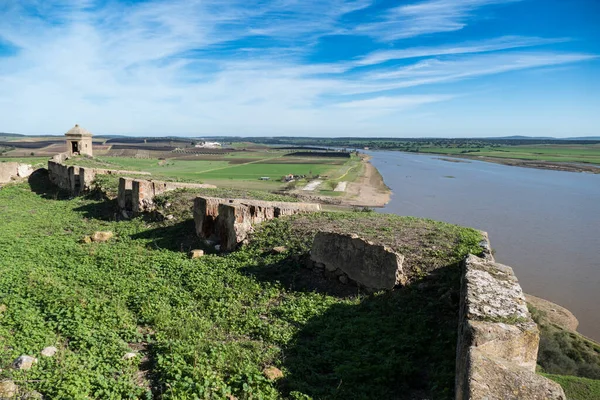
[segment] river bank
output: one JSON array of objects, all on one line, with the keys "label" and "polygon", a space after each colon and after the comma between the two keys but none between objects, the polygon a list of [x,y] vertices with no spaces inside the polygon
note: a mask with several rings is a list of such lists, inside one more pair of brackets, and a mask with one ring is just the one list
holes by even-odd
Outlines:
[{"label": "river bank", "polygon": [[340,195],[335,197],[316,194],[311,191],[301,190],[295,190],[292,195],[306,202],[318,202],[324,204],[342,207],[359,207],[380,208],[388,204],[392,195],[392,191],[387,187],[381,174],[376,167],[371,164],[371,156],[362,156],[361,171],[355,180],[351,182],[346,182],[344,191],[339,191]]},{"label": "river bank", "polygon": [[[594,165],[587,165],[582,163],[558,162],[535,160],[529,160],[509,158],[499,158],[464,154],[459,155],[455,154],[451,155],[440,153],[439,154],[445,157],[439,157],[439,159],[450,162],[461,162],[453,160],[459,159],[483,161],[486,162],[518,167],[539,169],[569,172],[583,172],[587,173],[600,174],[600,166]],[[435,153],[426,153],[430,155]]]},{"label": "river bank", "polygon": [[595,174],[574,174],[566,172],[531,168],[513,168],[503,165],[459,158],[460,162],[449,162],[433,155],[388,151],[367,152],[372,157],[370,161],[381,174],[393,193],[389,202],[380,212],[429,218],[477,228],[489,233],[498,261],[514,268],[523,288],[526,292],[562,305],[576,315],[580,323],[578,329],[584,336],[600,341],[600,316],[597,311],[600,295],[597,290],[600,284],[600,176]]}]

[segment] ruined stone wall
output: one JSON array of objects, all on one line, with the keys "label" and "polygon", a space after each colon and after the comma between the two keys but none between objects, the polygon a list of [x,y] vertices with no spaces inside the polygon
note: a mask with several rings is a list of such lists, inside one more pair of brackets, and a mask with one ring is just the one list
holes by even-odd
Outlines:
[{"label": "ruined stone wall", "polygon": [[404,256],[395,252],[386,246],[373,243],[354,235],[325,232],[318,232],[314,239],[310,255],[311,260],[316,268],[331,272],[340,277],[340,281],[344,283],[350,280],[363,287],[371,290],[392,289],[397,285],[405,284],[406,278],[403,272],[403,266]]},{"label": "ruined stone wall", "polygon": [[28,177],[33,171],[32,165],[27,164],[23,164],[15,162],[0,162],[0,183],[7,183],[15,179]]},{"label": "ruined stone wall", "polygon": [[[490,252],[484,252],[483,258],[470,255],[463,261],[460,301],[459,327],[457,349],[455,398],[459,400],[476,399],[532,399],[566,399],[562,388],[557,384],[535,373],[539,341],[539,331],[528,311],[524,295],[512,268],[495,262]],[[490,244],[486,239],[487,250]]]},{"label": "ruined stone wall", "polygon": [[73,195],[78,195],[91,189],[93,183],[97,175],[128,175],[126,174],[151,175],[147,172],[119,170],[73,166],[63,164],[69,157],[65,152],[54,156],[48,162],[49,179],[55,185],[67,191]]},{"label": "ruined stone wall", "polygon": [[274,202],[242,199],[225,199],[206,197],[197,197],[194,202],[194,218],[197,235],[201,238],[219,240],[222,251],[231,251],[244,241],[253,230],[255,224],[282,216],[308,212],[320,211],[322,207],[318,204],[304,203]]},{"label": "ruined stone wall", "polygon": [[201,184],[159,181],[136,179],[122,177],[119,182],[118,199],[119,207],[126,212],[133,212],[134,214],[153,211],[155,208],[154,197],[160,194],[170,191],[183,188],[216,188],[216,186],[208,184]]}]

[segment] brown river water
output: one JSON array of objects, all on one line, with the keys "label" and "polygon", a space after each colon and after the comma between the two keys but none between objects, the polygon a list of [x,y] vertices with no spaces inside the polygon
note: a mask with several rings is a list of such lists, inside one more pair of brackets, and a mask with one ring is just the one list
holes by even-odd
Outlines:
[{"label": "brown river water", "polygon": [[488,231],[497,262],[513,267],[524,291],[562,305],[574,313],[580,323],[577,331],[600,342],[600,175],[522,168],[469,160],[465,162],[447,162],[435,156],[388,151],[370,151],[371,162],[380,172],[393,193],[391,200],[382,212],[430,218]]}]

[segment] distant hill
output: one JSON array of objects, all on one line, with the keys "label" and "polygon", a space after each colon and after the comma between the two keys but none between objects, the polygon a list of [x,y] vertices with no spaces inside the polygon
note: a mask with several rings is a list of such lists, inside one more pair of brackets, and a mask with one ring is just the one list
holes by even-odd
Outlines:
[{"label": "distant hill", "polygon": [[21,137],[25,136],[25,135],[13,133],[10,133],[0,132],[0,137]]},{"label": "distant hill", "polygon": [[576,137],[564,138],[567,140],[600,140],[600,136],[585,136],[581,137]]}]

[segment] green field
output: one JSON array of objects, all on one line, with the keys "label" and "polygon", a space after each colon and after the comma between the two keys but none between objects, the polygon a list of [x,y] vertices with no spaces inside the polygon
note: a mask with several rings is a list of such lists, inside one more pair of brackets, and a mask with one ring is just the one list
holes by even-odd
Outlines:
[{"label": "green field", "polygon": [[[361,170],[359,157],[353,157],[349,159],[318,157],[290,157],[280,152],[250,152],[224,156],[205,156],[197,160],[189,160],[171,159],[165,160],[116,157],[89,158],[85,157],[78,157],[67,160],[67,164],[89,167],[151,172],[153,179],[159,179],[211,183],[219,186],[244,188],[265,189],[273,190],[282,186],[281,178],[287,174],[312,176],[327,175],[333,178],[342,177],[346,180],[356,179],[357,173]],[[263,177],[269,177],[269,181],[259,180]]]},{"label": "green field", "polygon": [[478,157],[507,158],[526,160],[561,162],[566,162],[600,164],[600,145],[590,144],[592,145],[537,145],[533,146],[525,145],[513,146],[473,148],[465,147],[430,147],[424,146],[418,148],[418,152],[452,155],[458,155]]},{"label": "green field", "polygon": [[[113,221],[114,203],[84,198],[64,199],[54,193],[43,175],[35,174],[28,184],[8,185],[0,190],[0,338],[0,380],[11,379],[19,385],[22,394],[35,390],[50,399],[82,399],[91,398],[132,399],[335,399],[397,398],[410,395],[447,400],[453,396],[457,306],[439,294],[458,290],[458,262],[466,253],[478,250],[479,234],[472,230],[432,221],[370,213],[323,214],[302,225],[305,233],[298,236],[292,228],[294,218],[265,223],[248,246],[228,255],[208,255],[192,261],[185,253],[197,245],[192,220],[175,220],[168,224],[142,220]],[[345,227],[344,219],[355,223],[351,226],[397,242],[411,232],[426,229],[428,239],[440,245],[433,253],[407,252],[406,265],[444,265],[426,288],[410,287],[389,293],[366,295],[347,285],[338,290],[307,278],[313,273],[301,266],[316,229],[324,223]],[[9,368],[15,358],[24,354],[40,358],[29,372]],[[106,243],[84,243],[81,238],[99,230],[112,230],[116,237]],[[281,369],[284,378],[271,382],[262,371],[269,366]],[[58,355],[44,358],[39,353],[45,346],[57,346]],[[271,248],[284,245],[290,249],[283,254],[272,254]],[[137,353],[131,361],[123,358],[127,352]]]}]

